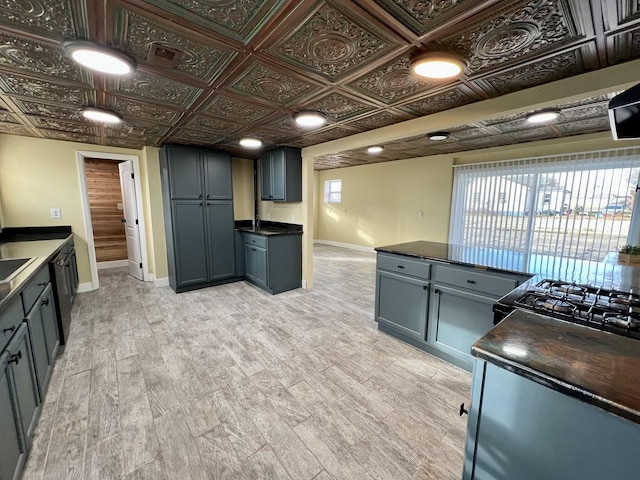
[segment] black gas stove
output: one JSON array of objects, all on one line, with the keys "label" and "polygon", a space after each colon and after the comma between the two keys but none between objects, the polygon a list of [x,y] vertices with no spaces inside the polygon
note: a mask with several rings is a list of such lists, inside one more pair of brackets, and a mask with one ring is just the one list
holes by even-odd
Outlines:
[{"label": "black gas stove", "polygon": [[546,279],[522,289],[518,289],[499,300],[494,309],[494,324],[498,323],[516,307],[532,311],[563,320],[584,325],[633,338],[640,339],[640,295],[632,292],[624,292],[565,282]]}]

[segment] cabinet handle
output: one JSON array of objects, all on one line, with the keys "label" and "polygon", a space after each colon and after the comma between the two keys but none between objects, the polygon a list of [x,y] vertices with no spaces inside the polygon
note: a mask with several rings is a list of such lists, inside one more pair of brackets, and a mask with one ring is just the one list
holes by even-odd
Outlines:
[{"label": "cabinet handle", "polygon": [[15,325],[10,327],[3,330],[3,333],[13,333],[16,329]]},{"label": "cabinet handle", "polygon": [[467,283],[472,284],[476,284],[476,281],[474,280],[469,280],[468,278]]},{"label": "cabinet handle", "polygon": [[17,365],[18,365],[21,358],[22,358],[22,354],[21,351],[18,351],[17,354],[12,355],[10,361],[9,359],[8,363],[14,363]]},{"label": "cabinet handle", "polygon": [[440,290],[436,288],[435,290],[434,288],[434,293],[436,294],[440,294],[441,292]]},{"label": "cabinet handle", "polygon": [[208,195],[207,193],[206,198],[209,199],[210,197],[209,193]]},{"label": "cabinet handle", "polygon": [[471,402],[470,402],[468,407],[465,410],[465,405],[463,402],[460,406],[459,413],[460,416],[462,416],[466,414],[468,415],[469,414],[469,410],[471,407]]},{"label": "cabinet handle", "polygon": [[199,206],[202,207],[203,206],[203,202],[200,202]]},{"label": "cabinet handle", "polygon": [[406,268],[402,265],[397,265],[397,268],[402,269]]},{"label": "cabinet handle", "polygon": [[202,199],[202,194],[199,194],[198,198],[201,199]]},{"label": "cabinet handle", "polygon": [[49,298],[46,299],[41,302],[41,305],[46,306],[48,306],[50,301]]},{"label": "cabinet handle", "polygon": [[254,248],[251,249],[252,251],[256,251],[256,249]]},{"label": "cabinet handle", "polygon": [[43,282],[45,283],[39,283],[36,285],[44,287],[47,285],[47,282]]},{"label": "cabinet handle", "polygon": [[423,287],[423,291],[424,289],[425,291],[429,288],[425,285],[423,285],[422,289]]}]

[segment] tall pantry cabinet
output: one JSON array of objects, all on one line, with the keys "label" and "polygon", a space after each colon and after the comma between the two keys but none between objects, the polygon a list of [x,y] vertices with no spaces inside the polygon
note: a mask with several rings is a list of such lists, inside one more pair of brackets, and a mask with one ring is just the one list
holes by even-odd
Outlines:
[{"label": "tall pantry cabinet", "polygon": [[170,286],[177,292],[232,281],[236,278],[232,180],[230,155],[224,152],[173,145],[167,145],[160,150],[160,158],[165,228]]}]

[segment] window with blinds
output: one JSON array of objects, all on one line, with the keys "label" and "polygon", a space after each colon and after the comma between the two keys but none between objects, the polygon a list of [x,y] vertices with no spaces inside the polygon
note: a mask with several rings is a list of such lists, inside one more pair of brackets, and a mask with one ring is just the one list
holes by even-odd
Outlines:
[{"label": "window with blinds", "polygon": [[455,173],[449,238],[461,260],[534,273],[555,272],[579,269],[586,263],[601,263],[607,255],[628,243],[638,244],[638,221],[633,214],[640,167],[640,148],[558,156],[456,166]]}]

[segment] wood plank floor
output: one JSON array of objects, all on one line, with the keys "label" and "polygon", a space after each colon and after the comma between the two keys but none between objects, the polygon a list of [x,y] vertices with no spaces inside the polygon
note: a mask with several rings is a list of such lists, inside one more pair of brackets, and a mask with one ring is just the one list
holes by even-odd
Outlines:
[{"label": "wood plank floor", "polygon": [[100,290],[78,295],[68,347],[56,365],[23,479],[107,479],[129,480],[160,479],[336,479],[460,479],[466,419],[458,417],[458,405],[469,400],[471,375],[378,331],[374,319],[375,255],[317,244],[314,254],[315,290],[298,290],[272,296],[244,282],[175,295],[169,288],[154,288],[128,276],[125,269],[100,270]]}]

